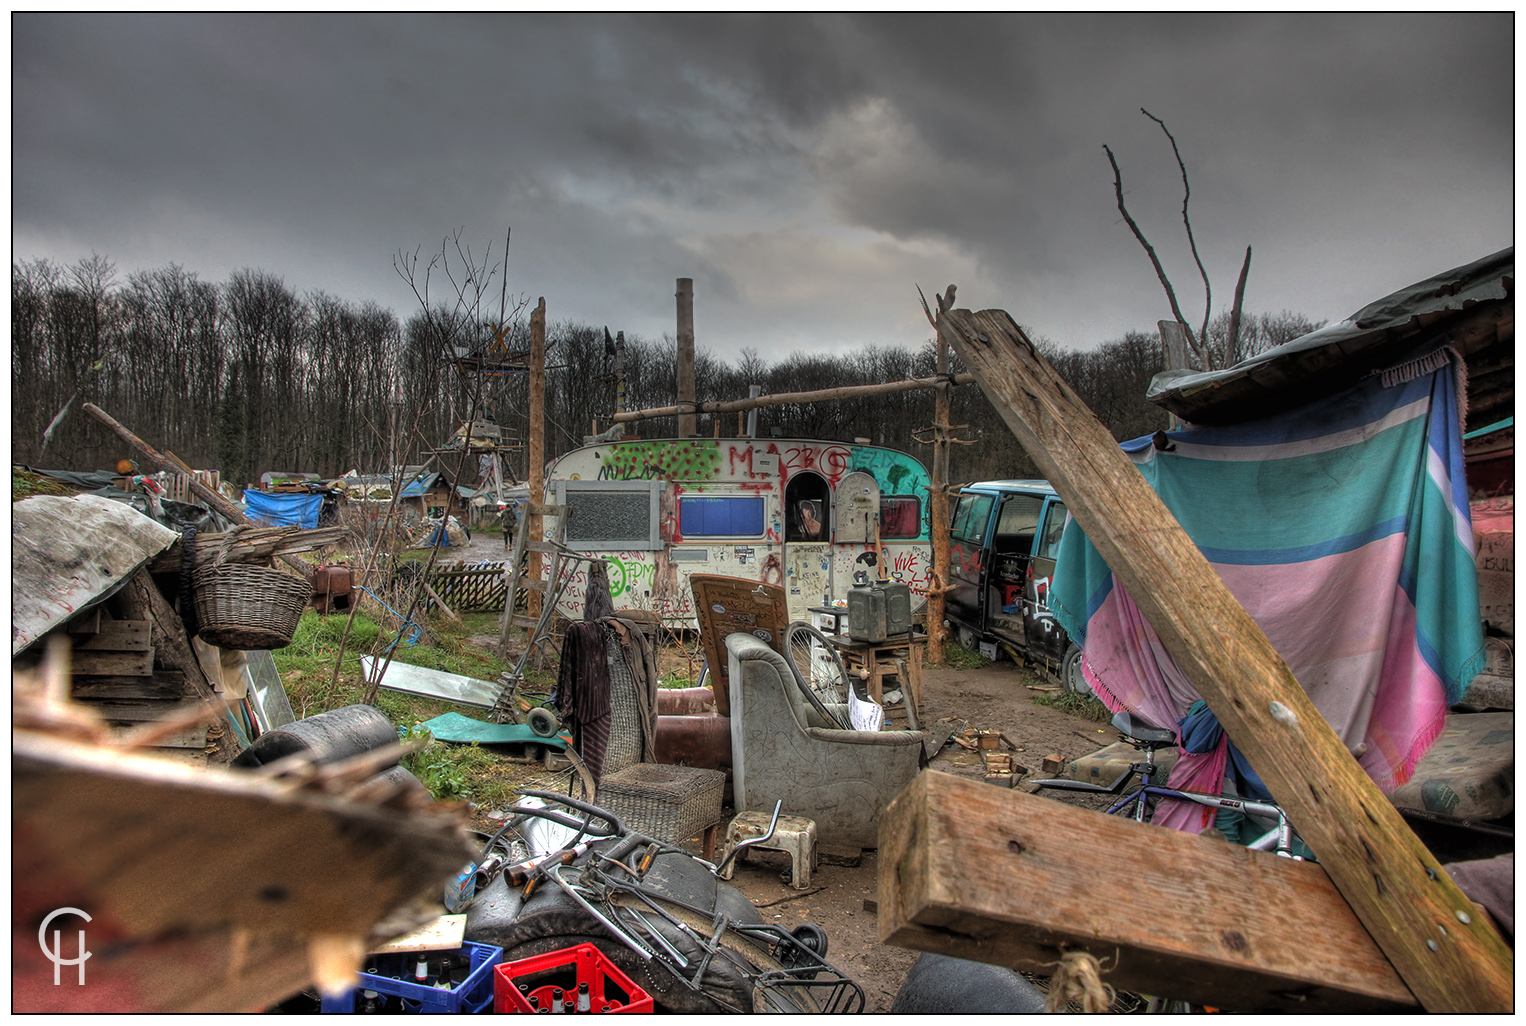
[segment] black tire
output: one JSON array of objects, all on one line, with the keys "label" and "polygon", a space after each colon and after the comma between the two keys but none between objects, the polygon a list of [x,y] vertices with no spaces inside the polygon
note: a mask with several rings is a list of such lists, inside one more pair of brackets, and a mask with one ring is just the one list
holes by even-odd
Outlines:
[{"label": "black tire", "polygon": [[1093,693],[1082,672],[1082,649],[1078,646],[1072,643],[1068,648],[1062,661],[1060,671],[1061,683],[1066,691],[1090,697]]},{"label": "black tire", "polygon": [[812,625],[803,621],[794,621],[786,627],[783,653],[795,672],[796,680],[809,702],[828,721],[846,730],[850,727],[828,706],[844,706],[848,701],[848,679],[846,669],[835,647]]},{"label": "black tire", "polygon": [[533,733],[540,737],[550,738],[556,735],[561,723],[551,710],[541,707],[529,710],[526,721]]}]

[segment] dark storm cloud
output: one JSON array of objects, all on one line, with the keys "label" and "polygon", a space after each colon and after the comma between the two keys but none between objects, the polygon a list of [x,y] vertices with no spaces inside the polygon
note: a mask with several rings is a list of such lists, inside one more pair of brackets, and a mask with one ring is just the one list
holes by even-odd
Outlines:
[{"label": "dark storm cloud", "polygon": [[1513,58],[1510,15],[335,15],[14,15],[13,20],[13,242],[17,260],[41,255],[68,262],[96,250],[129,270],[178,262],[214,281],[240,266],[264,266],[292,284],[411,311],[413,299],[391,270],[391,257],[463,227],[479,250],[513,228],[510,289],[545,296],[552,314],[654,335],[672,330],[674,277],[694,276],[700,341],[727,356],[746,344],[776,356],[795,348],[919,341],[927,333],[912,290],[958,282],[968,303],[1006,307],[1020,320],[1068,344],[1093,345],[1166,315],[1153,272],[1117,214],[1103,142],[1118,155],[1132,211],[1165,257],[1189,311],[1203,303],[1180,229],[1181,180],[1168,143],[1139,107],[1166,118],[1190,167],[1194,228],[1224,304],[1246,244],[1256,246],[1248,306],[1339,318],[1381,293],[1511,243]]}]

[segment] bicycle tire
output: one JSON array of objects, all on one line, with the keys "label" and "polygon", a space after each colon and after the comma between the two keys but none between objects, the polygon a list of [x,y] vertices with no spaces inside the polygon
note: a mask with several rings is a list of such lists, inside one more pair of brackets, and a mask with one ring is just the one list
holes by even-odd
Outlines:
[{"label": "bicycle tire", "polygon": [[848,701],[848,681],[846,669],[836,649],[817,628],[805,621],[795,621],[786,626],[783,652],[795,673],[796,680],[809,702],[827,721],[845,729],[850,728],[829,706],[844,706]]}]

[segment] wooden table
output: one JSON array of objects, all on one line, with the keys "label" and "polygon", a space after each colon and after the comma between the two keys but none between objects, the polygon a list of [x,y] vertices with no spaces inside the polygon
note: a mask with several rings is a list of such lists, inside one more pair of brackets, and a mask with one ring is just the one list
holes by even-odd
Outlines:
[{"label": "wooden table", "polygon": [[[868,697],[883,706],[884,678],[893,677],[900,686],[903,707],[907,715],[908,725],[915,729],[921,725],[922,695],[922,657],[927,638],[925,634],[911,632],[892,636],[878,643],[857,640],[842,634],[827,635],[828,640],[836,647],[850,675],[865,681]],[[892,710],[887,709],[887,718]]]}]

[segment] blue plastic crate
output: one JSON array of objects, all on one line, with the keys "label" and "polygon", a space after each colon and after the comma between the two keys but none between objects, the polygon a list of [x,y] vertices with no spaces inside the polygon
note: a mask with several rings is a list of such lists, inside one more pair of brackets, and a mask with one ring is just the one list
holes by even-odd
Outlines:
[{"label": "blue plastic crate", "polygon": [[502,948],[467,941],[455,954],[470,956],[470,972],[464,981],[449,991],[416,984],[412,980],[413,969],[420,954],[436,957],[452,952],[410,952],[369,955],[366,962],[375,966],[378,973],[357,972],[359,981],[356,989],[335,998],[324,996],[320,1009],[325,1013],[353,1013],[363,990],[374,990],[377,994],[402,998],[404,1011],[422,1013],[490,1012],[494,999],[493,968],[501,962]]}]

